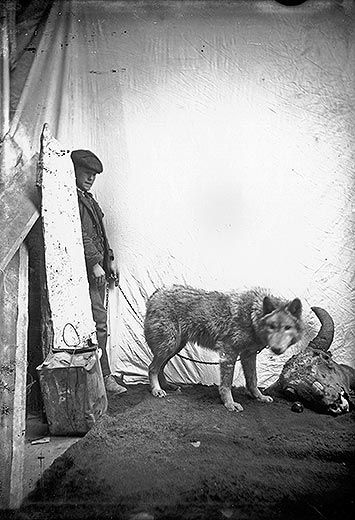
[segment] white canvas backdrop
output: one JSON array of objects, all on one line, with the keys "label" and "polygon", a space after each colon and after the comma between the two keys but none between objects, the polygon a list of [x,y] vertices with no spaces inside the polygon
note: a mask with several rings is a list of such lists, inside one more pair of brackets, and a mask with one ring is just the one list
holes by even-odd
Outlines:
[{"label": "white canvas backdrop", "polygon": [[[88,148],[97,153],[104,163],[104,173],[98,177],[94,191],[105,213],[108,234],[120,266],[122,291],[110,292],[110,354],[113,371],[139,374],[135,380],[144,380],[151,356],[144,341],[142,325],[146,297],[158,286],[181,282],[207,289],[231,290],[246,285],[265,285],[287,295],[302,297],[309,329],[306,341],[318,326],[308,309],[311,304],[325,307],[335,319],[336,335],[332,349],[336,360],[354,365],[353,188],[354,7],[352,3],[311,0],[299,7],[284,7],[271,0],[248,2],[164,2],[74,1],[55,2],[13,123],[12,133],[29,156],[37,150],[42,124],[48,122],[54,135],[69,149]],[[218,383],[218,369],[175,358],[166,371],[172,379],[188,382]],[[276,359],[266,351],[259,356],[259,380],[262,385],[273,382],[290,352]],[[196,359],[216,360],[215,356],[190,347],[187,353]],[[234,376],[237,384],[243,381],[239,365]]]}]

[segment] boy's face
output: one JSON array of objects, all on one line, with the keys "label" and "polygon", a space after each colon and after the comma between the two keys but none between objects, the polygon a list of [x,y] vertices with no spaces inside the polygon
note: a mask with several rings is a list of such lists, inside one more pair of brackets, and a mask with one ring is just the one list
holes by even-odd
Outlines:
[{"label": "boy's face", "polygon": [[89,170],[87,170],[83,168],[77,168],[75,172],[76,180],[77,187],[84,191],[89,191],[91,188],[96,178],[96,173]]}]

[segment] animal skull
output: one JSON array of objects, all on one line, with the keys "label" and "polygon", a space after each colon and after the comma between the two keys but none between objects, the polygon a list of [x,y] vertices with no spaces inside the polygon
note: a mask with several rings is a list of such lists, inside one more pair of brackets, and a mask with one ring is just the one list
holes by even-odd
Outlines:
[{"label": "animal skull", "polygon": [[327,311],[318,307],[311,307],[321,323],[321,328],[318,334],[303,351],[295,355],[286,362],[276,383],[267,389],[266,393],[278,393],[294,401],[299,400],[309,407],[321,412],[336,415],[349,412],[351,402],[350,397],[351,389],[355,389],[355,370],[347,365],[339,364],[334,361],[331,354],[328,350],[333,340],[334,334],[334,323]]}]

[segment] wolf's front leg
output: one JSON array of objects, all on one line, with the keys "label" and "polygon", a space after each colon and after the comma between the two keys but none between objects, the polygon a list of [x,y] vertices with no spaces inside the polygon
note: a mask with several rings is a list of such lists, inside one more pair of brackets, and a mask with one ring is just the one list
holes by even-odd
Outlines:
[{"label": "wolf's front leg", "polygon": [[228,411],[236,411],[238,412],[243,410],[242,405],[236,402],[234,402],[231,390],[233,379],[235,364],[237,356],[235,353],[225,352],[225,350],[220,350],[220,382],[219,391],[221,399],[224,405]]},{"label": "wolf's front leg", "polygon": [[240,354],[240,358],[245,378],[246,383],[246,387],[252,397],[261,401],[266,402],[271,402],[274,400],[269,396],[263,395],[260,391],[257,386],[256,361],[256,352],[245,351]]}]

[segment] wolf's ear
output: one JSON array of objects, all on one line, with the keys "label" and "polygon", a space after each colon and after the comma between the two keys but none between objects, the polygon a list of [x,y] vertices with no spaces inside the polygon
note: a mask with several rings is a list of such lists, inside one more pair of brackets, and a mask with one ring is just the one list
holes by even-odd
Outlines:
[{"label": "wolf's ear", "polygon": [[269,314],[275,310],[276,308],[272,301],[271,300],[268,296],[265,296],[263,300],[263,315],[265,315]]},{"label": "wolf's ear", "polygon": [[292,315],[293,314],[295,317],[299,318],[301,317],[302,309],[302,304],[300,300],[301,299],[296,298],[288,305],[288,309]]}]

